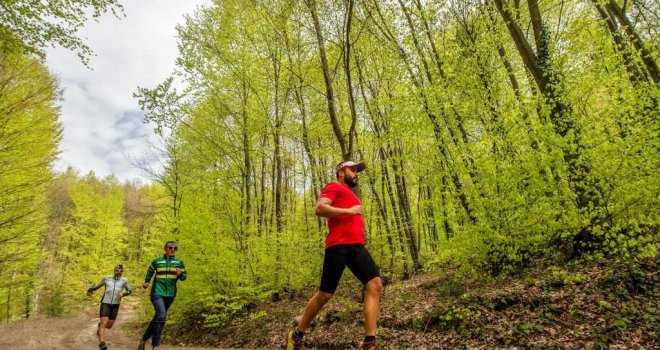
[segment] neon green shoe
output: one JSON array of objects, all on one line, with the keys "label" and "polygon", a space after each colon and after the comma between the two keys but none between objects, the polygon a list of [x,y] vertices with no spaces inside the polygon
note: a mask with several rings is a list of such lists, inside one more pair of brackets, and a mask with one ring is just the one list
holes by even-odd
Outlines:
[{"label": "neon green shoe", "polygon": [[287,333],[286,342],[286,350],[299,350],[303,349],[303,337],[299,337],[295,336],[294,331],[290,331]]}]

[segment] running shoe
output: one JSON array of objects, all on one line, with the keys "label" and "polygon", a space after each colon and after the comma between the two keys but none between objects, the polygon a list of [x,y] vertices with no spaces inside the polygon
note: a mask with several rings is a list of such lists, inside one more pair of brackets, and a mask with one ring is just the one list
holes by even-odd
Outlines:
[{"label": "running shoe", "polygon": [[361,349],[378,350],[382,350],[382,347],[379,346],[376,341],[370,341],[370,342],[362,344]]},{"label": "running shoe", "polygon": [[286,350],[299,350],[303,348],[302,346],[303,342],[303,338],[295,336],[294,331],[290,331],[287,333],[286,342]]},{"label": "running shoe", "polygon": [[108,348],[105,342],[103,341],[102,340],[99,344],[99,350],[107,350]]}]

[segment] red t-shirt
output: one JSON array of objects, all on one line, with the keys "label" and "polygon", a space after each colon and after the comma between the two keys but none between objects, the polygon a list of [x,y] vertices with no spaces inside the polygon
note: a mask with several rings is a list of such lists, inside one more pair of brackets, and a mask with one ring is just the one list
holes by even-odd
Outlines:
[{"label": "red t-shirt", "polygon": [[[329,232],[326,238],[325,248],[341,244],[366,244],[364,237],[364,223],[362,215],[341,215],[334,217],[329,217],[328,222]],[[324,187],[319,197],[331,199],[331,206],[338,208],[348,208],[361,204],[360,200],[350,188],[337,182],[331,182]]]}]

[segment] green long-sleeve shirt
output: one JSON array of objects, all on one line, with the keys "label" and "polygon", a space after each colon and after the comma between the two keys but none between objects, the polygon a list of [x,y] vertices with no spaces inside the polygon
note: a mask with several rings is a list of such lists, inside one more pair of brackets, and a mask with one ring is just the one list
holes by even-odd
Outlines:
[{"label": "green long-sleeve shirt", "polygon": [[[155,274],[154,282],[151,289],[151,294],[167,297],[175,297],[177,291],[176,284],[178,280],[185,280],[187,277],[187,272],[183,261],[173,256],[169,258],[165,255],[164,255],[153,260],[148,269],[145,278],[145,283],[149,283]],[[182,274],[178,277],[176,271],[177,267],[182,270]]]}]

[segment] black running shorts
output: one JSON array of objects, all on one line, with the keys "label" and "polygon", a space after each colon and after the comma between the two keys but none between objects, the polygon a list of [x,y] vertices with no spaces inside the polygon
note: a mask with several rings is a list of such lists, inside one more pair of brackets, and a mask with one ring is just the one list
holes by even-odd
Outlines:
[{"label": "black running shorts", "polygon": [[339,282],[345,268],[348,267],[355,276],[365,285],[374,278],[380,277],[378,269],[374,261],[365,246],[358,244],[352,244],[350,245],[337,245],[327,248],[325,252],[321,282],[320,291],[332,294],[336,291]]},{"label": "black running shorts", "polygon": [[111,320],[116,320],[119,309],[120,304],[115,304],[101,303],[100,312],[100,317],[107,317]]}]

